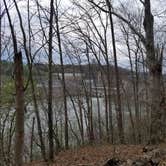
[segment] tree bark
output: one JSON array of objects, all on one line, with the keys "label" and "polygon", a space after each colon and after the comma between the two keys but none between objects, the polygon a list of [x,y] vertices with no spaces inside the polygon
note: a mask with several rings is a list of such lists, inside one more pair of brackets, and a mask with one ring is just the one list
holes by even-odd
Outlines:
[{"label": "tree bark", "polygon": [[30,150],[30,160],[32,163],[33,159],[33,146],[34,132],[35,122],[35,118],[34,116],[32,120],[32,124],[31,137]]},{"label": "tree bark", "polygon": [[53,138],[54,134],[53,129],[53,119],[52,102],[52,62],[53,64],[52,55],[52,44],[53,32],[52,34],[53,30],[53,18],[54,4],[53,6],[54,0],[51,0],[50,3],[50,11],[49,28],[49,63],[48,61],[49,65],[49,72],[48,89],[48,124],[49,132],[48,130],[49,144],[49,160],[52,161],[53,161],[54,157],[54,145]]},{"label": "tree bark", "polygon": [[12,37],[14,54],[14,69],[15,83],[16,95],[15,99],[16,111],[16,120],[15,124],[16,128],[15,135],[15,146],[14,151],[15,149],[14,164],[17,166],[22,166],[23,164],[23,155],[24,137],[24,92],[23,73],[23,68],[22,57],[22,53],[20,52],[18,52],[17,46],[17,42],[14,30],[11,19],[6,2],[7,1],[3,0],[8,19]]},{"label": "tree bark", "polygon": [[151,12],[151,4],[150,0],[145,0],[144,4],[145,10],[144,22],[144,26],[146,37],[146,43],[145,43],[147,58],[147,63],[149,71],[149,78],[150,76],[149,82],[150,90],[149,88],[150,97],[150,101],[149,105],[150,105],[151,116],[151,120],[150,139],[150,143],[155,144],[153,143],[157,143],[161,141],[162,133],[161,134],[162,124],[161,120],[162,116],[162,110],[160,106],[161,101],[162,97],[161,85],[162,71],[162,55],[161,55],[158,57],[155,52],[154,37],[154,27],[153,29],[154,23],[154,18]]},{"label": "tree bark", "polygon": [[[1,1],[0,3],[0,108],[1,106],[1,72],[2,74],[1,69],[1,63],[2,63],[1,59],[2,55],[2,40],[1,36],[2,24],[2,16],[1,18],[2,10],[1,12],[2,8]],[[0,160],[1,161],[3,160],[2,155],[2,146],[0,149]],[[0,144],[1,146],[1,141],[3,140],[0,140]],[[0,162],[0,164],[2,163]]]},{"label": "tree bark", "polygon": [[[2,62],[2,39],[1,35],[2,27],[2,18],[1,14],[2,16],[2,11],[1,10],[2,10],[1,7],[2,9],[1,1],[0,3],[0,107],[1,105],[1,95],[2,81],[2,77],[1,79],[2,75],[1,77],[2,73],[2,68],[1,70]],[[1,151],[1,150],[0,149],[0,151]]]},{"label": "tree bark", "polygon": [[19,53],[15,54],[14,60],[15,70],[15,79],[16,97],[16,121],[15,142],[15,165],[18,166],[22,166],[23,164],[23,157],[24,139],[24,93],[23,76],[23,72],[22,55],[20,51]]}]

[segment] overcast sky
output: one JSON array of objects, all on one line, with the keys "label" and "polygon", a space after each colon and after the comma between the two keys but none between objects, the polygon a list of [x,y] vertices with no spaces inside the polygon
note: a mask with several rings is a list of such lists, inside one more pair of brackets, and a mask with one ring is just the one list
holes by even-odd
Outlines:
[{"label": "overcast sky", "polygon": [[[166,0],[151,0],[152,8],[153,13],[155,17],[155,28],[158,29],[164,25],[166,21]],[[118,7],[120,3],[129,7],[131,7],[127,9],[131,12],[135,12],[135,10],[139,8],[141,9],[142,7],[142,5],[139,0],[113,0],[114,6],[117,7]],[[123,51],[118,51],[118,55],[119,65],[127,67],[129,65],[127,56],[122,55],[122,53]],[[22,0],[24,1],[19,2],[19,7],[23,16],[23,18],[26,18],[27,11],[26,10],[27,5],[27,1]],[[64,11],[65,10],[70,7],[72,7],[72,4],[70,0],[60,0],[61,7]],[[12,17],[13,22],[15,22],[15,27],[18,27],[17,20],[18,17],[14,8],[13,7],[11,11],[10,9],[10,13]],[[44,6],[50,7],[49,6],[49,0],[40,0],[41,4]],[[36,8],[35,4],[31,1],[31,12],[34,12],[32,11],[37,9]],[[37,28],[38,21],[34,20],[32,20],[33,26]],[[43,61],[47,61],[47,56],[44,56]],[[78,1],[83,3],[86,1],[84,0],[80,0]],[[18,32],[20,31],[19,28],[15,28]],[[26,24],[26,20],[24,20],[24,24]],[[5,31],[8,33],[9,31],[6,29]],[[39,57],[42,58],[43,55]],[[68,61],[68,59],[64,60],[67,61]],[[121,48],[124,50],[123,47]],[[117,34],[116,38],[118,36]],[[58,59],[57,57],[56,60]],[[159,40],[161,40],[160,38]],[[119,46],[118,48],[120,48]]]}]

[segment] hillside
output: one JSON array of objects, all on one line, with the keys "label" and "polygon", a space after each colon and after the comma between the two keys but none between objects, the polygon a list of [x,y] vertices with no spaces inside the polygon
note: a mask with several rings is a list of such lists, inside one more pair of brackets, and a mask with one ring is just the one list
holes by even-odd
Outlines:
[{"label": "hillside", "polygon": [[[166,151],[164,150],[166,146],[165,144],[163,144],[159,146],[149,146],[145,147],[142,145],[112,145],[106,144],[108,145],[88,146],[87,146],[77,149],[69,150],[60,152],[56,157],[55,155],[55,162],[51,165],[54,166],[158,166],[164,166],[165,163],[166,165]],[[41,162],[35,162],[37,161],[28,164],[25,164],[25,166],[45,166],[48,164]]]}]

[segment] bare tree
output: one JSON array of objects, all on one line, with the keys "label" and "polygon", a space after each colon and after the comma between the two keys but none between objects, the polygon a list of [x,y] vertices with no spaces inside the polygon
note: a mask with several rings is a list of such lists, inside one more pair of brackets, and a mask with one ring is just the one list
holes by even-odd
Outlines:
[{"label": "bare tree", "polygon": [[11,19],[6,2],[4,1],[5,9],[7,14],[10,28],[12,36],[14,52],[14,71],[15,79],[16,97],[16,120],[15,143],[15,165],[22,166],[23,164],[23,156],[24,138],[24,92],[23,73],[23,68],[22,57],[22,53],[18,51],[16,37],[14,32],[14,28],[12,24]]},{"label": "bare tree", "polygon": [[49,46],[49,63],[48,61],[49,67],[49,73],[48,90],[48,119],[49,135],[48,133],[49,137],[49,158],[52,162],[54,158],[54,150],[53,133],[53,119],[52,102],[52,66],[53,62],[52,57],[52,46],[53,30],[53,23],[54,7],[54,0],[51,0],[50,3],[50,11],[49,28],[49,44],[48,42]]},{"label": "bare tree", "polygon": [[117,104],[117,109],[116,107],[117,115],[118,126],[119,132],[119,138],[121,143],[124,143],[125,142],[124,137],[124,131],[123,127],[122,114],[121,99],[120,90],[120,82],[119,73],[117,59],[116,48],[115,37],[114,30],[114,26],[112,16],[112,9],[111,4],[109,0],[106,0],[106,3],[108,7],[110,21],[111,27],[112,42],[113,50],[114,61],[115,69],[116,85],[117,101],[116,100]]},{"label": "bare tree", "polygon": [[144,20],[145,40],[145,45],[147,57],[147,63],[149,70],[150,82],[150,96],[151,124],[151,135],[150,142],[152,143],[156,143],[160,141],[161,141],[162,133],[161,134],[162,125],[161,118],[163,113],[161,108],[161,104],[162,96],[163,96],[161,87],[162,69],[162,64],[163,56],[162,52],[158,49],[159,50],[156,50],[154,42],[154,18],[151,11],[151,1],[149,0],[145,0],[143,4],[144,6]]},{"label": "bare tree", "polygon": [[[158,48],[155,46],[154,39],[154,18],[151,9],[151,1],[149,0],[143,0],[145,1],[140,0],[144,8],[144,24],[145,37],[141,32],[141,31],[136,28],[131,22],[131,21],[126,18],[120,14],[116,11],[112,11],[110,12],[114,15],[128,25],[132,31],[134,33],[137,35],[144,46],[146,50],[146,58],[147,66],[149,70],[149,76],[150,92],[149,96],[150,100],[149,103],[151,115],[151,132],[150,141],[151,143],[155,143],[160,142],[163,136],[162,137],[161,127],[162,129],[161,117],[163,116],[163,112],[160,104],[162,100],[163,96],[162,91],[160,86],[161,82],[162,74],[163,48]],[[91,0],[89,0],[94,6],[98,8],[102,11],[108,13],[111,11],[109,10],[107,10],[103,7]],[[155,97],[158,96],[157,98]]]},{"label": "bare tree", "polygon": [[[30,30],[31,32],[30,18],[29,13],[30,15],[30,11],[28,10],[28,22],[29,34],[28,32],[29,36],[29,48],[27,45],[27,37],[23,26],[23,22],[22,19],[21,14],[16,1],[14,0],[14,2],[19,19],[20,22],[20,26],[23,38],[23,44],[25,52],[26,58],[27,58],[29,73],[29,78],[31,86],[33,100],[35,109],[35,113],[37,118],[38,132],[39,137],[40,141],[41,152],[44,160],[46,161],[47,160],[46,157],[45,147],[42,134],[41,122],[40,119],[39,110],[38,108],[36,96],[35,89],[34,81],[32,71],[32,66],[33,60],[31,52],[31,45],[32,47],[31,43]],[[29,0],[28,2],[28,8],[29,10]],[[28,85],[29,81],[28,83],[27,81],[27,87]]]},{"label": "bare tree", "polygon": [[67,102],[66,88],[65,77],[64,63],[63,59],[62,46],[60,33],[59,26],[59,19],[58,4],[57,0],[56,1],[55,15],[56,29],[57,34],[58,46],[60,58],[61,70],[62,81],[63,93],[64,107],[65,123],[65,148],[68,149],[69,147],[69,142],[68,127],[68,117]]}]

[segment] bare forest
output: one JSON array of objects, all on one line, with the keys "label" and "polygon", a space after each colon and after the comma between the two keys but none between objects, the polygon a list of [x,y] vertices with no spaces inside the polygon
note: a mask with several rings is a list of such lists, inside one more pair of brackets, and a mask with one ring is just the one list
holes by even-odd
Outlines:
[{"label": "bare forest", "polygon": [[166,45],[166,0],[160,0],[0,0],[0,166],[94,166],[166,166]]}]

